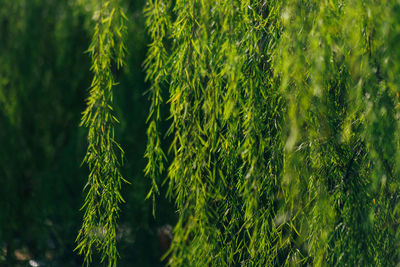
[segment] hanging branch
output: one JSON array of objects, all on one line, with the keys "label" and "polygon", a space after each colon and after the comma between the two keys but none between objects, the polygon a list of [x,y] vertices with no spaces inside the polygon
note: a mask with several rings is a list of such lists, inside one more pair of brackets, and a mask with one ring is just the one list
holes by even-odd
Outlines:
[{"label": "hanging branch", "polygon": [[159,193],[157,182],[159,177],[164,169],[164,165],[165,155],[161,147],[159,123],[161,119],[160,110],[163,100],[161,94],[162,83],[166,81],[167,73],[166,65],[167,57],[167,53],[163,43],[167,36],[170,22],[168,14],[168,10],[169,6],[161,0],[149,0],[146,5],[144,12],[146,18],[146,24],[151,40],[144,65],[146,72],[146,80],[151,80],[150,95],[151,104],[149,114],[147,120],[148,124],[147,135],[148,140],[145,155],[145,157],[148,161],[145,170],[145,175],[152,179],[152,186],[146,198],[152,197],[153,201],[153,216],[155,216],[155,194]]},{"label": "hanging branch", "polygon": [[90,172],[88,182],[85,187],[87,194],[82,209],[85,209],[82,227],[76,239],[78,244],[76,249],[84,258],[86,265],[91,264],[93,251],[95,247],[101,254],[101,262],[106,260],[109,266],[116,266],[118,254],[116,246],[116,229],[120,203],[124,201],[121,195],[121,183],[126,181],[122,176],[119,169],[122,163],[124,152],[115,139],[114,126],[119,121],[113,114],[113,89],[116,84],[112,71],[114,63],[118,69],[124,65],[125,48],[123,38],[125,31],[124,21],[126,17],[118,5],[118,1],[100,1],[99,10],[95,12],[94,17],[96,24],[91,44],[88,50],[91,56],[92,62],[91,70],[94,76],[92,82],[89,96],[87,100],[87,107],[82,116],[81,126],[88,128],[88,149],[83,162],[88,165]]}]

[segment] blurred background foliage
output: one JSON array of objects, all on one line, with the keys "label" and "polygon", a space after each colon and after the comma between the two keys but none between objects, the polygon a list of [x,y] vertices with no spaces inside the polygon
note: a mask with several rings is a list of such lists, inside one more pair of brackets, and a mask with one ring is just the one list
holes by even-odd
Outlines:
[{"label": "blurred background foliage", "polygon": [[[82,190],[87,180],[87,165],[80,166],[86,150],[86,129],[78,127],[92,76],[90,70],[90,59],[87,50],[92,32],[92,12],[85,5],[73,0],[0,0],[0,182],[0,266],[29,266],[29,262],[43,266],[81,266],[83,259],[74,252],[76,234],[81,226],[82,214],[80,210],[84,195]],[[114,92],[117,117],[121,122],[117,127],[117,135],[126,155],[122,174],[133,184],[124,186],[123,193],[126,203],[121,208],[119,224],[119,266],[157,266],[161,264],[160,232],[169,224],[173,225],[176,219],[170,203],[164,199],[162,192],[157,201],[156,221],[152,215],[152,202],[144,200],[149,188],[149,183],[143,176],[146,127],[145,123],[149,105],[142,64],[145,56],[147,39],[142,12],[144,1],[127,0],[121,2],[129,20],[127,42],[127,66],[116,76],[119,83]]]}]

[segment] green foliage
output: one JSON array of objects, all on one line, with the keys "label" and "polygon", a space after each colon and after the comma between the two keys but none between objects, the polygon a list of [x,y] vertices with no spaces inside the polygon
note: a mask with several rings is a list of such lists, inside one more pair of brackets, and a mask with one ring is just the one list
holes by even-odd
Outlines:
[{"label": "green foliage", "polygon": [[[279,4],[274,2],[267,4],[252,4],[248,1],[177,1],[172,9],[161,1],[149,1],[146,11],[150,35],[153,39],[147,61],[148,76],[156,89],[152,97],[153,103],[159,103],[160,80],[169,87],[169,105],[172,122],[168,133],[172,135],[170,150],[173,157],[168,169],[169,195],[174,197],[179,213],[179,221],[175,227],[170,262],[174,266],[196,265],[201,266],[211,264],[221,266],[236,264],[273,264],[276,260],[278,241],[282,227],[271,224],[276,214],[276,204],[280,202],[278,178],[282,167],[282,153],[280,137],[282,99],[277,90],[277,85],[272,77],[264,74],[272,72],[270,61],[275,53],[272,49],[275,45],[279,34],[278,12]],[[154,151],[154,145],[159,143],[159,136],[151,133],[147,151]],[[159,122],[159,116],[153,116],[149,126],[149,131]],[[156,162],[149,158],[148,169],[156,167]],[[148,172],[155,180],[160,173]],[[171,47],[166,56],[163,51]],[[153,35],[154,29],[161,30]]]},{"label": "green foliage", "polygon": [[[147,2],[144,12],[147,18],[146,24],[152,43],[149,44],[148,55],[144,63],[145,68],[147,69],[146,80],[151,79],[152,83],[150,88],[151,96],[151,104],[149,114],[147,121],[150,121],[147,132],[148,141],[145,156],[148,160],[145,170],[145,174],[153,178],[151,189],[147,197],[153,196],[153,206],[155,203],[155,194],[159,192],[156,179],[164,170],[164,163],[165,155],[161,147],[159,132],[160,108],[162,102],[161,89],[162,83],[166,80],[167,70],[165,67],[166,63],[166,51],[163,42],[166,37],[168,24],[170,23],[168,14],[166,14],[168,6],[167,7],[163,1],[156,0]],[[155,211],[153,208],[153,215],[155,215]]]},{"label": "green foliage", "polygon": [[[0,5],[0,143],[0,181],[0,266],[19,266],[15,261],[15,250],[26,247],[33,258],[42,257],[47,252],[57,259],[64,258],[63,262],[71,266],[80,261],[72,252],[79,214],[80,189],[84,185],[79,181],[80,173],[78,168],[82,157],[81,140],[77,127],[82,106],[83,89],[88,87],[89,61],[82,52],[87,48],[88,40],[84,25],[85,19],[82,10],[69,1],[26,0],[6,1],[1,0]],[[57,248],[48,245],[53,242]]]},{"label": "green foliage", "polygon": [[[145,11],[149,33],[152,39],[146,63],[147,77],[152,83],[152,106],[149,119],[146,174],[155,181],[164,173],[159,134],[161,90],[168,90],[171,126],[167,133],[172,137],[169,152],[172,159],[168,166],[168,194],[174,198],[179,217],[174,233],[169,262],[171,266],[241,265],[250,266],[310,265],[391,266],[399,262],[398,245],[398,185],[399,137],[398,133],[399,103],[398,83],[399,51],[395,45],[399,36],[399,4],[395,1],[284,1],[214,1],[178,0],[173,2],[149,1]],[[150,194],[157,190],[156,184]]]},{"label": "green foliage", "polygon": [[84,160],[88,165],[90,170],[89,179],[87,184],[88,190],[84,205],[85,211],[82,227],[77,238],[78,245],[76,249],[85,256],[85,261],[88,266],[92,260],[92,247],[94,244],[101,253],[101,261],[107,259],[109,266],[116,266],[117,257],[116,238],[116,222],[119,210],[119,203],[124,202],[120,192],[122,181],[127,182],[121,175],[119,168],[123,159],[123,151],[119,144],[115,141],[114,124],[119,122],[113,114],[113,88],[116,84],[112,71],[112,64],[115,63],[117,68],[122,67],[126,49],[122,38],[125,30],[124,21],[126,17],[120,8],[118,1],[106,1],[100,3],[99,9],[94,12],[94,18],[96,25],[89,51],[92,59],[92,71],[94,75],[91,86],[90,95],[87,101],[87,108],[83,113],[82,124],[89,129],[88,138],[88,150]]},{"label": "green foliage", "polygon": [[[400,3],[394,0],[313,0],[261,1],[239,0],[148,0],[141,14],[143,1],[113,0],[92,1],[80,0],[0,0],[0,162],[0,265],[17,266],[24,263],[15,257],[25,249],[32,259],[46,259],[44,265],[81,265],[81,259],[72,253],[75,234],[79,227],[79,199],[83,186],[81,176],[89,176],[85,189],[83,224],[77,239],[77,250],[88,264],[95,265],[93,258],[99,256],[103,265],[117,266],[117,241],[121,255],[119,266],[153,266],[158,264],[157,227],[175,222],[164,199],[156,196],[165,194],[175,201],[178,219],[174,229],[172,245],[166,259],[171,266],[394,266],[400,262],[399,247],[399,137]],[[90,85],[90,92],[81,121],[88,131],[85,168],[78,169],[84,154],[85,129],[78,127],[85,91]],[[133,185],[121,187],[124,177],[135,177]],[[88,46],[88,35],[92,36],[88,57],[83,52]],[[151,215],[151,203],[143,201],[153,197],[153,219]],[[144,101],[143,92],[149,92],[150,103]],[[142,179],[142,169],[152,182]],[[125,148],[125,153],[116,141],[116,135]],[[146,38],[150,39],[145,60]]]},{"label": "green foliage", "polygon": [[[86,52],[96,25],[93,15],[98,6],[95,1],[69,0],[18,0],[12,1],[0,0],[0,145],[0,182],[0,266],[26,266],[31,259],[44,266],[82,266],[83,257],[74,252],[76,236],[81,226],[84,212],[79,210],[85,199],[89,186],[82,192],[90,173],[87,164],[80,165],[87,151],[87,128],[79,126],[92,76],[90,72],[91,59]],[[113,114],[120,122],[115,129],[115,135],[120,143],[124,145],[124,167],[119,169],[123,177],[134,178],[131,185],[123,186],[120,193],[128,203],[120,206],[116,237],[120,259],[117,266],[161,266],[157,229],[166,224],[174,224],[175,217],[168,201],[161,197],[156,199],[158,208],[156,221],[151,215],[152,205],[144,200],[150,184],[143,177],[146,132],[145,123],[149,104],[143,94],[148,88],[141,65],[145,59],[147,39],[142,12],[144,1],[122,0],[119,4],[129,18],[124,24],[127,29],[124,43],[127,48],[126,65],[117,72],[115,60],[110,64],[115,79],[120,83],[113,92]],[[98,266],[99,254],[94,244],[92,266]],[[115,155],[120,155],[119,149],[115,146]],[[114,26],[120,23],[116,19]]]},{"label": "green foliage", "polygon": [[[288,119],[291,125],[286,145],[287,161],[284,180],[289,186],[289,195],[295,209],[304,210],[305,220],[300,218],[298,223],[305,232],[299,233],[308,244],[309,254],[315,264],[362,265],[388,266],[398,264],[398,252],[390,248],[397,245],[398,214],[396,210],[398,189],[396,178],[396,167],[398,144],[398,121],[395,108],[398,98],[395,94],[397,89],[392,90],[389,85],[396,83],[390,69],[386,69],[388,58],[389,31],[396,30],[396,22],[384,19],[398,8],[398,4],[387,5],[372,1],[335,1],[316,1],[305,4],[300,1],[290,1],[283,10],[284,29],[280,45],[281,57],[277,64],[277,69],[282,75],[282,89],[288,100]],[[308,202],[303,202],[306,191],[309,196]],[[389,36],[395,36],[396,32],[391,32]],[[300,192],[299,188],[307,189]]]}]

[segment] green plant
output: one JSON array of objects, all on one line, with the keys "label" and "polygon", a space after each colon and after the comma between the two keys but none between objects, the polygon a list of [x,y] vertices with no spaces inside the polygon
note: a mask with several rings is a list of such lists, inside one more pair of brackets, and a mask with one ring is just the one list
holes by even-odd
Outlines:
[{"label": "green plant", "polygon": [[233,0],[217,1],[176,0],[173,4],[162,0],[149,2],[145,12],[152,41],[146,62],[147,76],[152,83],[152,106],[149,125],[146,173],[153,179],[153,193],[158,191],[155,183],[163,173],[164,166],[159,134],[161,90],[168,90],[171,126],[167,133],[172,139],[169,152],[173,160],[168,163],[168,194],[174,199],[180,218],[175,228],[169,262],[171,266],[240,265],[366,265],[389,266],[398,263],[398,178],[398,85],[399,51],[394,45],[399,35],[399,5],[395,0],[383,3],[376,1],[237,1]]},{"label": "green plant", "polygon": [[123,150],[115,139],[114,124],[119,122],[113,114],[113,87],[117,84],[114,79],[112,71],[114,63],[118,69],[122,67],[126,50],[123,39],[125,30],[124,21],[126,17],[119,6],[119,1],[100,1],[98,9],[93,13],[96,24],[91,44],[88,50],[91,54],[92,64],[91,69],[94,75],[90,91],[90,95],[87,101],[87,107],[83,114],[81,125],[88,127],[88,149],[84,161],[88,164],[90,172],[87,186],[88,190],[83,207],[85,211],[82,227],[77,238],[78,243],[76,250],[85,256],[85,261],[88,266],[92,262],[92,246],[96,246],[101,255],[101,261],[107,260],[109,266],[116,266],[117,257],[116,238],[116,227],[120,203],[124,201],[121,195],[121,183],[126,181],[122,176],[119,169],[123,159]]},{"label": "green plant", "polygon": [[275,218],[277,203],[284,201],[279,196],[279,177],[282,166],[282,143],[280,139],[283,101],[277,90],[278,84],[272,76],[271,60],[275,54],[273,48],[278,40],[280,28],[278,18],[279,2],[263,3],[252,3],[248,1],[177,1],[173,7],[162,1],[149,1],[146,10],[149,32],[152,39],[146,66],[149,79],[153,82],[152,109],[150,118],[148,152],[158,152],[157,157],[148,153],[148,173],[155,181],[162,171],[159,167],[164,153],[159,149],[160,138],[155,126],[161,120],[155,111],[161,103],[160,89],[169,89],[169,104],[172,123],[168,133],[173,137],[169,148],[172,158],[168,171],[168,193],[175,201],[179,214],[179,220],[175,228],[169,264],[176,266],[216,264],[220,266],[231,265],[241,262],[249,265],[258,263],[269,264],[275,263],[281,227],[270,224]]}]

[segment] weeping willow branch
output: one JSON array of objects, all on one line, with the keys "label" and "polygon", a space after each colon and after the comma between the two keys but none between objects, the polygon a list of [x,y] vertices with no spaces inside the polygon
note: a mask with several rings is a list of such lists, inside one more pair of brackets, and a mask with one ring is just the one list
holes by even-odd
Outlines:
[{"label": "weeping willow branch", "polygon": [[96,24],[91,44],[88,50],[91,56],[92,62],[91,70],[94,76],[91,84],[90,95],[87,100],[87,108],[83,113],[81,125],[88,128],[88,148],[84,161],[88,166],[90,172],[88,182],[85,187],[87,194],[82,209],[85,210],[82,227],[76,239],[78,243],[76,250],[84,256],[85,263],[89,265],[92,260],[93,249],[100,251],[102,263],[105,259],[109,266],[116,266],[118,254],[116,246],[116,229],[120,203],[124,201],[121,195],[121,183],[126,181],[122,176],[119,169],[122,163],[124,152],[115,139],[114,126],[119,121],[113,114],[113,89],[117,83],[113,77],[112,68],[114,64],[120,69],[124,63],[125,49],[123,38],[125,31],[124,21],[126,17],[120,8],[118,1],[100,1],[99,10],[95,12],[94,17]]},{"label": "weeping willow branch", "polygon": [[151,104],[149,115],[147,121],[149,124],[147,131],[147,135],[148,141],[145,154],[145,158],[147,158],[148,162],[145,169],[145,175],[152,179],[152,186],[147,198],[152,197],[153,201],[153,215],[155,215],[155,194],[159,193],[157,184],[158,178],[164,170],[164,163],[165,155],[161,147],[159,128],[160,114],[160,108],[163,101],[161,94],[162,83],[166,81],[167,71],[166,67],[167,53],[163,43],[168,33],[168,29],[170,22],[168,11],[169,6],[162,0],[147,1],[144,13],[147,19],[146,24],[152,41],[149,46],[147,57],[144,63],[146,71],[146,80],[151,80],[150,96]]}]

